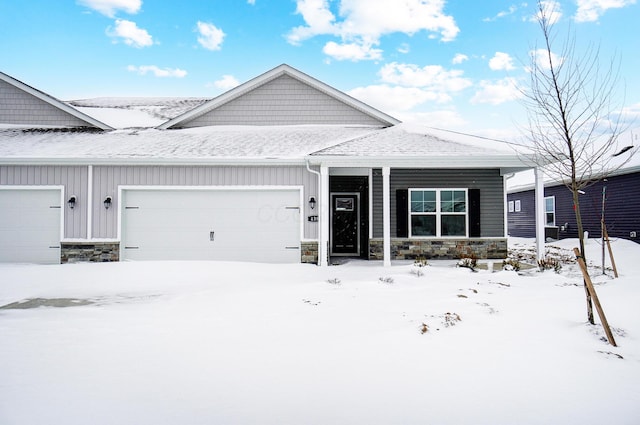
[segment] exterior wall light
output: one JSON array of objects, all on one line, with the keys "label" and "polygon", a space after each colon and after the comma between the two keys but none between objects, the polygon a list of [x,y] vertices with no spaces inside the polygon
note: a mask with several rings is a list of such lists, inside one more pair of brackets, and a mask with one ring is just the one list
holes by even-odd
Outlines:
[{"label": "exterior wall light", "polygon": [[108,209],[111,207],[112,203],[112,198],[109,196],[107,196],[104,200],[104,202],[103,203],[105,208]]},{"label": "exterior wall light", "polygon": [[313,196],[309,198],[309,205],[312,210],[315,209],[316,204],[316,200]]},{"label": "exterior wall light", "polygon": [[72,195],[68,200],[67,202],[70,209],[72,209],[75,207],[77,200],[76,196],[74,195]]}]

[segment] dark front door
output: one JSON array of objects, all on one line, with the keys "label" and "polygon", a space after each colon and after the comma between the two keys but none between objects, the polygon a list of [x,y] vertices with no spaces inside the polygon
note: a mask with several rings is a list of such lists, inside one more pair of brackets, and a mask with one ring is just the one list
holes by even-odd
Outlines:
[{"label": "dark front door", "polygon": [[360,250],[359,193],[331,193],[331,255],[360,255]]}]

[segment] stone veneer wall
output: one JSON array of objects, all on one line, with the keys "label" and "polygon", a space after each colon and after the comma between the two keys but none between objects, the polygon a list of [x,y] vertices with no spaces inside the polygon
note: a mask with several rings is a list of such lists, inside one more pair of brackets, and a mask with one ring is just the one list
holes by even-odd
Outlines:
[{"label": "stone veneer wall", "polygon": [[86,262],[110,262],[119,261],[119,242],[83,242],[63,243],[61,244],[61,263]]},{"label": "stone veneer wall", "polygon": [[318,264],[318,242],[312,241],[314,242],[301,242],[301,263],[307,263]]},{"label": "stone veneer wall", "polygon": [[[430,259],[457,259],[463,256],[469,256],[473,255],[480,259],[503,259],[507,257],[507,238],[497,238],[485,239],[481,238],[461,239],[420,240],[412,239],[391,239],[391,258],[394,260],[412,260],[420,256]],[[383,260],[383,239],[371,239],[369,242],[369,260]]]}]

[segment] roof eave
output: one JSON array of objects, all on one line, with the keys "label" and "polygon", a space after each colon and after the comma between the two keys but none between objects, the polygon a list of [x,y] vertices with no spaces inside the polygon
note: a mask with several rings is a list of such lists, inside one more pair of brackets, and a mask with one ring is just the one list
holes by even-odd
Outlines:
[{"label": "roof eave", "polygon": [[119,165],[144,166],[150,165],[157,166],[178,166],[182,165],[195,166],[227,166],[231,165],[244,166],[279,166],[304,165],[305,161],[303,157],[297,158],[265,158],[221,157],[199,158],[67,158],[23,157],[17,158],[0,158],[0,165],[78,165],[115,166]]},{"label": "roof eave", "polygon": [[463,156],[457,155],[446,155],[422,157],[414,156],[410,157],[396,156],[364,156],[312,155],[308,157],[309,163],[315,165],[346,167],[363,167],[378,168],[382,167],[403,168],[459,169],[464,168],[485,168],[518,169],[535,167],[534,163],[520,156],[506,155]]}]

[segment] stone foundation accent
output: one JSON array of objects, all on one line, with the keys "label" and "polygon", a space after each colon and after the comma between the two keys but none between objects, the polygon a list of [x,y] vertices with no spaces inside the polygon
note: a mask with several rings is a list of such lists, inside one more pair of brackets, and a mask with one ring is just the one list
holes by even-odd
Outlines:
[{"label": "stone foundation accent", "polygon": [[119,242],[82,242],[64,243],[61,243],[61,263],[88,262],[115,262],[119,261]]},{"label": "stone foundation accent", "polygon": [[[458,259],[464,256],[469,256],[473,255],[479,259],[503,259],[507,257],[507,238],[486,239],[480,238],[458,239],[421,240],[419,239],[391,239],[391,260],[413,260],[419,257],[424,257],[427,259]],[[369,260],[383,260],[383,239],[371,239],[369,242]]]},{"label": "stone foundation accent", "polygon": [[318,264],[318,242],[312,241],[314,242],[301,242],[301,263],[305,263]]}]

